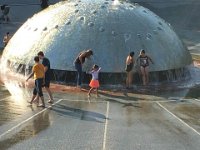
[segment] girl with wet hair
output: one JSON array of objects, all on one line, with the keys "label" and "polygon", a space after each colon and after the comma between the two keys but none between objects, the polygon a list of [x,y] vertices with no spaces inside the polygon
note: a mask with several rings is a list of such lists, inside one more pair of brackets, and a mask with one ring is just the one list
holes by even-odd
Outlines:
[{"label": "girl with wet hair", "polygon": [[87,50],[80,53],[79,54],[76,58],[74,62],[75,66],[75,68],[77,71],[77,87],[79,87],[80,89],[82,82],[82,66],[84,63],[86,58],[89,59],[91,55],[92,56],[93,55],[93,51],[90,49]]},{"label": "girl with wet hair", "polygon": [[127,56],[126,61],[126,66],[125,70],[127,73],[126,84],[126,88],[130,88],[133,80],[133,70],[132,72],[135,61],[134,56],[134,52],[129,52],[131,53]]},{"label": "girl with wet hair", "polygon": [[143,48],[140,52],[139,57],[138,55],[137,61],[137,63],[139,59],[140,66],[140,70],[142,75],[143,85],[147,85],[149,82],[149,59],[153,65],[153,62],[151,58],[145,54],[145,50]]},{"label": "girl with wet hair", "polygon": [[90,94],[92,90],[96,89],[96,97],[98,97],[98,94],[99,82],[98,78],[99,72],[101,69],[102,68],[97,65],[93,65],[92,70],[88,73],[92,74],[92,80],[90,82],[89,86],[91,87],[88,93],[88,97],[90,97]]}]

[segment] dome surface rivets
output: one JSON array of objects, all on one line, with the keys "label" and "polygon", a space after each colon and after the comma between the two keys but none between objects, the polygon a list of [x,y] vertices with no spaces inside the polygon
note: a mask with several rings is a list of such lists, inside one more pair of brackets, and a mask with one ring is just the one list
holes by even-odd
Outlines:
[{"label": "dome surface rivets", "polygon": [[147,33],[147,39],[151,39],[152,37],[153,36],[149,33]]},{"label": "dome surface rivets", "polygon": [[66,25],[70,25],[71,23],[69,20],[66,24]]},{"label": "dome surface rivets", "polygon": [[158,30],[162,30],[162,28],[158,27],[157,28]]},{"label": "dome surface rivets", "polygon": [[115,31],[113,31],[111,32],[112,36],[116,36],[117,35]]},{"label": "dome surface rivets", "polygon": [[82,21],[86,18],[82,16],[80,18],[81,22]]},{"label": "dome surface rivets", "polygon": [[147,11],[145,10],[142,11],[145,13],[147,13]]},{"label": "dome surface rivets", "polygon": [[96,14],[98,12],[95,10],[91,13]]},{"label": "dome surface rivets", "polygon": [[154,35],[155,34],[158,34],[157,30],[153,30]]},{"label": "dome surface rivets", "polygon": [[163,25],[160,21],[159,24],[159,25]]},{"label": "dome surface rivets", "polygon": [[[145,48],[152,58],[154,60],[158,62],[150,66],[149,71],[160,71],[183,67],[191,63],[191,58],[189,53],[173,30],[173,27],[169,26],[165,21],[150,10],[143,7],[136,3],[135,4],[124,0],[122,5],[120,2],[122,0],[75,0],[63,1],[64,0],[35,15],[26,22],[15,34],[10,42],[15,44],[11,44],[4,50],[9,53],[4,53],[2,57],[10,59],[21,64],[25,64],[32,65],[32,60],[31,55],[34,56],[36,51],[39,50],[44,51],[46,56],[51,59],[51,66],[53,69],[60,70],[75,71],[73,64],[74,59],[80,51],[81,51],[85,48],[90,48],[94,50],[95,57],[98,56],[99,58],[95,60],[103,69],[102,71],[108,73],[119,73],[124,72],[124,60],[132,47],[137,54],[138,54],[141,48]],[[90,68],[90,62],[86,62],[84,70]],[[176,62],[167,61],[171,59],[176,59]],[[16,51],[24,50],[17,54]],[[25,40],[27,44],[23,44]],[[41,47],[41,40],[43,44]],[[165,56],[160,59],[162,55]]]},{"label": "dome surface rivets", "polygon": [[103,5],[101,5],[102,10],[103,8],[107,8]]},{"label": "dome surface rivets", "polygon": [[47,27],[46,27],[42,30],[45,31],[47,30]]},{"label": "dome surface rivets", "polygon": [[94,25],[94,23],[93,22],[89,22],[88,25],[89,27],[93,27]]},{"label": "dome surface rivets", "polygon": [[100,32],[104,32],[106,30],[102,27],[100,27],[99,30]]}]

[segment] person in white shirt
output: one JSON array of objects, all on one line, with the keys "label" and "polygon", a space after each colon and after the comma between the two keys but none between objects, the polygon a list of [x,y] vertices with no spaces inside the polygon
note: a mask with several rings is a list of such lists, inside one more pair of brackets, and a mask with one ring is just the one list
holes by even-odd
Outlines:
[{"label": "person in white shirt", "polygon": [[98,89],[100,85],[99,84],[98,76],[101,69],[102,68],[97,65],[93,65],[92,70],[88,73],[92,74],[92,78],[89,85],[91,87],[88,93],[88,97],[92,96],[90,95],[92,90],[96,89],[96,96],[98,97],[99,96],[98,93]]}]

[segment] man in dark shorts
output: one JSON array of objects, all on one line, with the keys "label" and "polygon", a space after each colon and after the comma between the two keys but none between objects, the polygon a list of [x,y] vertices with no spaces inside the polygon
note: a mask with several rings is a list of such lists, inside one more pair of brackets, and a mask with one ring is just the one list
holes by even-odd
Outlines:
[{"label": "man in dark shorts", "polygon": [[44,54],[41,50],[38,54],[38,56],[42,61],[43,66],[44,64],[45,72],[45,82],[44,86],[46,90],[48,93],[50,100],[47,102],[52,103],[53,103],[53,99],[52,94],[49,88],[51,79],[51,73],[50,62],[48,58],[44,57]]}]

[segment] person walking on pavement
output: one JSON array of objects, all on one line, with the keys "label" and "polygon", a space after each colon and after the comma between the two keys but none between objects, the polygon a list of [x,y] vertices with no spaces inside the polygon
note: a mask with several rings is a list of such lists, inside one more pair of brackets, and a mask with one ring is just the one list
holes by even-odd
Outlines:
[{"label": "person walking on pavement", "polygon": [[38,56],[40,59],[41,61],[42,59],[42,64],[44,65],[45,75],[45,84],[43,85],[47,92],[49,96],[49,101],[47,102],[52,103],[53,103],[53,98],[52,93],[49,87],[50,87],[51,75],[51,70],[50,63],[49,59],[45,57],[43,52],[41,50],[39,53],[38,51]]},{"label": "person walking on pavement", "polygon": [[[42,86],[44,82],[45,73],[44,72],[44,67],[41,63],[40,65],[39,58],[40,57],[36,56],[34,58],[35,63],[32,69],[32,73],[30,74],[26,80],[27,83],[29,79],[33,76],[34,76],[35,84],[35,86],[33,90],[33,94],[32,98],[30,102],[30,104],[32,104],[36,97],[39,96],[42,102],[42,105],[41,105],[37,105],[40,107],[45,107],[44,99],[42,90]],[[39,104],[39,97],[38,99],[38,104]]]}]

